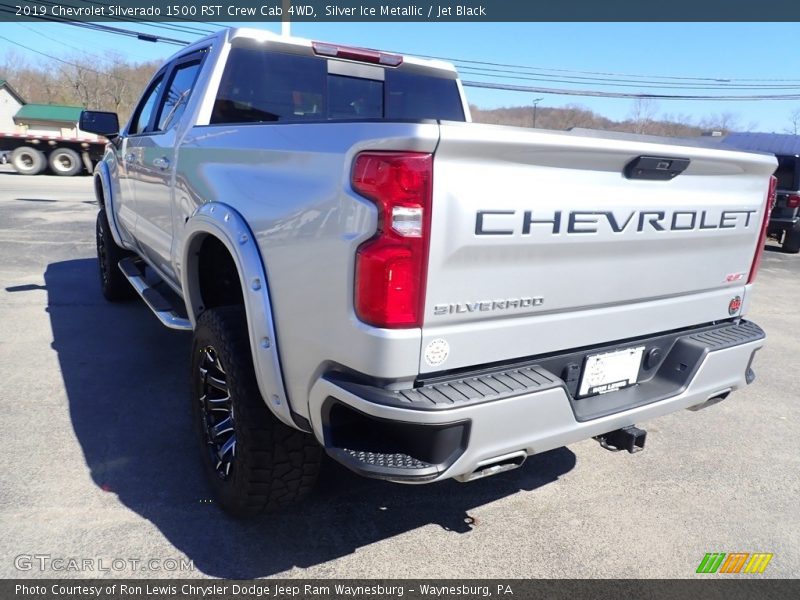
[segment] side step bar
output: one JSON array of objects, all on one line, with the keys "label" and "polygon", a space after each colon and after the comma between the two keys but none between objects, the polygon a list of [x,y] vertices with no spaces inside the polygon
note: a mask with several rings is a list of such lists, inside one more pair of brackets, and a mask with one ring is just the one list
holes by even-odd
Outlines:
[{"label": "side step bar", "polygon": [[163,325],[171,329],[192,331],[192,327],[189,319],[178,314],[171,303],[157,290],[146,281],[144,274],[131,258],[125,258],[120,261],[118,266],[132,286]]}]

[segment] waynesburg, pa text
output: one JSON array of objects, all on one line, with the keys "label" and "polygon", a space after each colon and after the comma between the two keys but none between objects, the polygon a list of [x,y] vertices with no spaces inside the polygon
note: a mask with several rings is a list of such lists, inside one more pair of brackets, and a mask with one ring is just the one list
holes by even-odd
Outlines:
[{"label": "waynesburg, pa text", "polygon": [[125,596],[172,597],[178,595],[198,598],[226,596],[289,598],[329,597],[333,594],[340,597],[361,597],[365,596],[404,597],[408,592],[433,597],[456,596],[475,597],[514,596],[511,585],[503,583],[492,586],[474,583],[452,584],[407,584],[387,585],[371,583],[360,584],[337,583],[330,585],[308,584],[296,585],[274,584],[175,584],[71,584],[61,584],[37,585],[15,584],[15,596],[78,596],[99,597],[111,595]]}]

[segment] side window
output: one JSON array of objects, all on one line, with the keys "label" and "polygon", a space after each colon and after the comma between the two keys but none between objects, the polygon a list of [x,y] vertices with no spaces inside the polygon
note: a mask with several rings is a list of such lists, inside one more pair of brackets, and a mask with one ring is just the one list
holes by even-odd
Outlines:
[{"label": "side window", "polygon": [[162,87],[163,81],[163,73],[157,79],[150,88],[145,96],[142,100],[137,108],[128,133],[131,134],[138,134],[144,132],[149,123],[154,110],[156,106],[156,102]]},{"label": "side window", "polygon": [[163,98],[159,113],[157,131],[165,131],[178,122],[186,107],[200,68],[200,59],[181,64],[174,71]]}]

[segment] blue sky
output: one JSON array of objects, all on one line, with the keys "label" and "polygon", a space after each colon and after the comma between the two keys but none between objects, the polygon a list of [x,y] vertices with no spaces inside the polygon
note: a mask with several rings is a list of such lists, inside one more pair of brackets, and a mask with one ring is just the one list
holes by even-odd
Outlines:
[{"label": "blue sky", "polygon": [[[786,57],[800,29],[800,24],[785,23],[633,23],[629,24],[597,23],[293,23],[292,33],[299,36],[390,50],[553,69],[608,72],[639,75],[724,78],[795,79],[791,85],[800,85],[800,73]],[[67,59],[81,51],[99,55],[113,49],[134,60],[161,59],[175,52],[176,46],[150,43],[53,23],[5,23],[0,23],[0,35],[52,55]],[[686,114],[697,120],[718,112],[735,112],[742,127],[754,125],[757,130],[782,132],[789,124],[789,112],[800,107],[800,101],[679,101],[657,100],[658,113]],[[539,107],[580,104],[612,119],[623,119],[631,112],[632,100],[563,96],[468,88],[469,101],[483,108],[529,104],[534,97],[543,97]],[[47,60],[0,39],[0,58],[10,49],[34,61]],[[585,88],[589,85],[525,81],[510,83],[566,88]],[[734,94],[790,93],[797,90],[730,91]],[[111,23],[116,26],[156,32],[143,24]],[[186,34],[160,30],[160,34],[188,39]],[[279,24],[247,24],[278,31]]]}]

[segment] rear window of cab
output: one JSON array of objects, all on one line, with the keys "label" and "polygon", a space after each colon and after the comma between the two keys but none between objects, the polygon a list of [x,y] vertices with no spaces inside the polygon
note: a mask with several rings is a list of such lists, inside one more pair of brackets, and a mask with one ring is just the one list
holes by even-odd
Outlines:
[{"label": "rear window of cab", "polygon": [[406,71],[401,68],[385,68],[383,81],[337,74],[328,72],[328,59],[273,51],[245,45],[231,48],[212,111],[210,124],[291,122],[331,120],[441,120],[464,121],[465,117],[456,79]]}]

